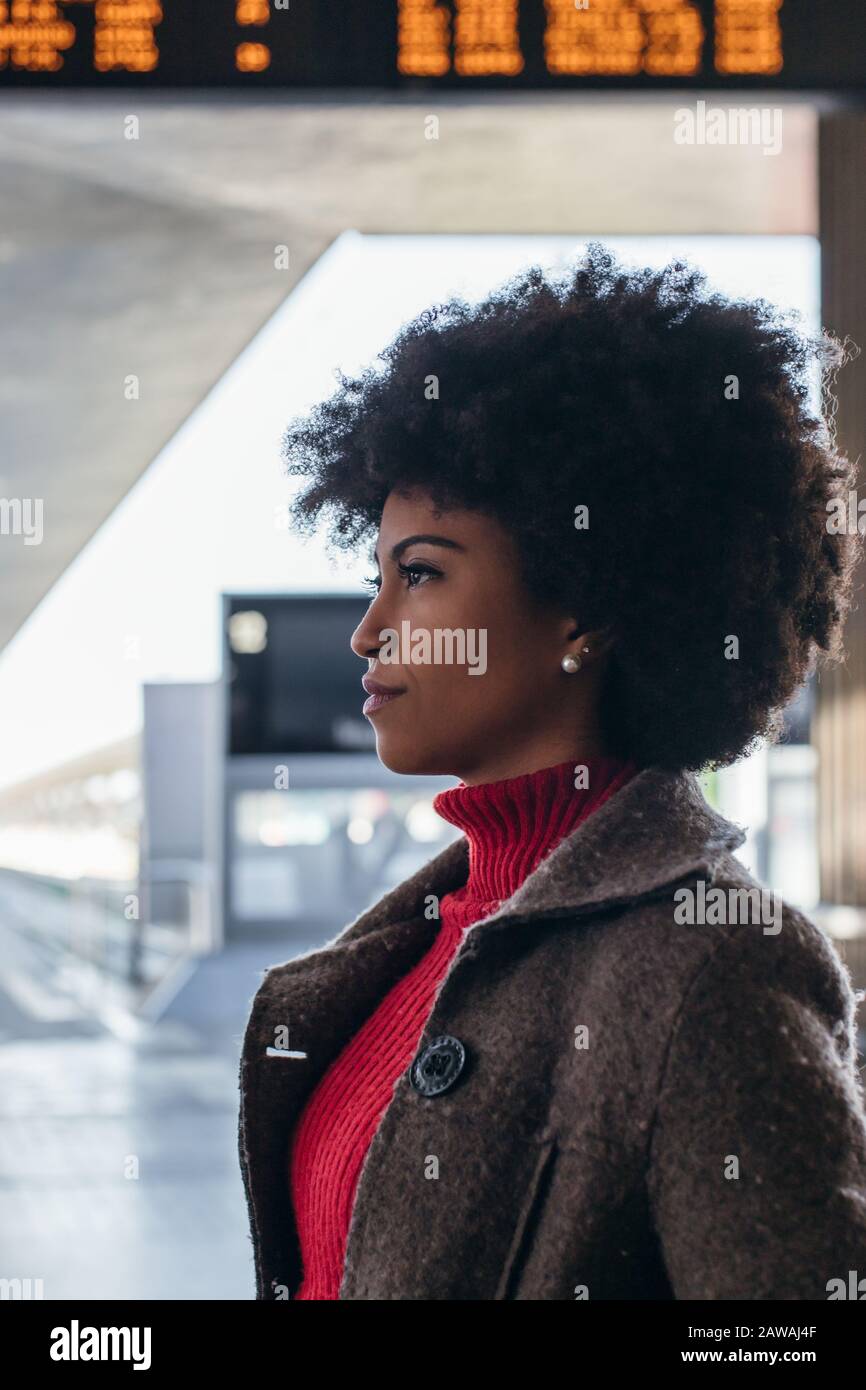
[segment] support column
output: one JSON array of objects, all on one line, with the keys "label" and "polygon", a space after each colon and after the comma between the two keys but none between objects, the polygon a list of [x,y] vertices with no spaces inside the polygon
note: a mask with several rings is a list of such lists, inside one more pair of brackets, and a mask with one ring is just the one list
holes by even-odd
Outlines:
[{"label": "support column", "polygon": [[[822,323],[842,340],[849,335],[861,349],[861,355],[841,370],[835,383],[838,401],[837,442],[853,462],[859,460],[856,484],[858,500],[866,495],[866,252],[866,112],[853,110],[822,113],[819,124],[819,218],[822,264]],[[866,909],[866,565],[856,570],[854,606],[845,628],[846,662],[819,672],[812,740],[818,752],[818,813],[821,902]]]}]

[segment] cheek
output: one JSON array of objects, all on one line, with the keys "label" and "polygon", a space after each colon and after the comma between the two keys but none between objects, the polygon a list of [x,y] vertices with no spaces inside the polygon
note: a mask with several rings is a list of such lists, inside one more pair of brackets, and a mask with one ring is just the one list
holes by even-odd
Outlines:
[{"label": "cheek", "polygon": [[525,702],[531,686],[519,648],[501,646],[491,651],[489,633],[486,640],[478,635],[472,644],[467,643],[465,663],[432,662],[428,665],[417,665],[414,669],[414,687],[426,706],[425,714],[439,723],[450,721],[459,723],[469,714],[476,715],[479,711],[492,710],[514,702]]},{"label": "cheek", "polygon": [[419,698],[424,700],[427,715],[438,723],[450,719],[460,720],[461,713],[506,704],[531,704],[535,667],[540,675],[544,663],[537,658],[538,634],[527,628],[527,620],[517,613],[517,602],[509,589],[491,591],[482,579],[472,591],[449,592],[447,610],[443,612],[444,589],[435,594],[431,583],[429,599],[422,617],[418,606],[413,622],[415,628],[448,628],[466,634],[466,664],[439,662],[414,665],[413,685]]}]

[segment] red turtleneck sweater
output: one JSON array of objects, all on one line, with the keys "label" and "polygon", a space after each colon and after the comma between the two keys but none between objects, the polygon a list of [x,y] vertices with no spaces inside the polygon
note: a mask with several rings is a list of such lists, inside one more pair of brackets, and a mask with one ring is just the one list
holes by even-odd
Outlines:
[{"label": "red turtleneck sweater", "polygon": [[589,771],[589,788],[574,789],[575,759],[517,777],[469,786],[462,783],[436,795],[432,803],[439,816],[464,830],[469,846],[467,882],[440,900],[440,929],[423,958],[394,986],[320,1079],[299,1117],[290,1145],[289,1180],[305,1275],[295,1299],[336,1300],[342,1280],[344,1257],[357,1183],[366,1153],[391,1099],[396,1082],[414,1059],[437,990],[469,926],[496,911],[553,848],[638,771],[636,765],[609,758],[583,759]]}]

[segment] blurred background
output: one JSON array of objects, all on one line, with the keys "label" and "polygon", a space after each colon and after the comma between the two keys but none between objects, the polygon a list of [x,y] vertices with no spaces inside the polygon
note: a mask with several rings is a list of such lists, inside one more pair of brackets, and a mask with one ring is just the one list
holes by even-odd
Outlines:
[{"label": "blurred background", "polygon": [[[0,0],[0,930],[0,1275],[45,1298],[252,1298],[253,1277],[236,1143],[238,1056],[250,1002],[266,967],[322,944],[377,897],[431,857],[458,832],[431,812],[432,795],[452,779],[396,777],[378,765],[349,637],[365,608],[366,558],[337,563],[290,532],[278,440],[288,420],[334,390],[336,370],[361,370],[410,316],[455,292],[476,300],[527,263],[558,269],[599,238],[630,263],[658,265],[685,255],[727,295],[765,298],[799,312],[803,327],[866,343],[866,36],[862,0],[562,0],[291,0]],[[859,988],[866,987],[866,631],[860,602],[847,627],[848,661],[807,684],[787,712],[785,740],[701,781],[712,804],[749,830],[740,858],[828,932]],[[856,460],[866,437],[866,358],[840,374],[837,441]],[[855,495],[847,524],[866,526]]]}]

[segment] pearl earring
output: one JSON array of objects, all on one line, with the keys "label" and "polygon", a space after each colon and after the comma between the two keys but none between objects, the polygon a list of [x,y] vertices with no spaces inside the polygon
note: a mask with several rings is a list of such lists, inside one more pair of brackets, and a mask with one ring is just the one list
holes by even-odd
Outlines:
[{"label": "pearl earring", "polygon": [[579,670],[581,663],[580,657],[569,653],[564,656],[561,661],[561,668],[567,673],[572,674]]}]

